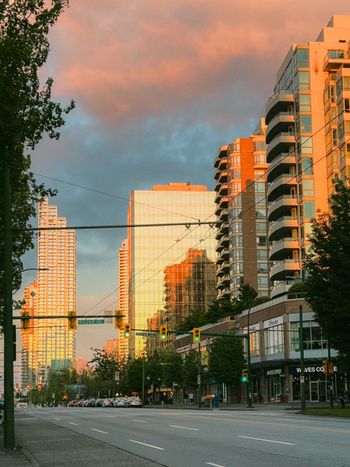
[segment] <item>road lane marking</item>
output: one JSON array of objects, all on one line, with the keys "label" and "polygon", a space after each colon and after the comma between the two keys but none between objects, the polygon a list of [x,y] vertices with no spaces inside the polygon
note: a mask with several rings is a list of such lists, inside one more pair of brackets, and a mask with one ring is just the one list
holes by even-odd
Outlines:
[{"label": "road lane marking", "polygon": [[146,423],[146,421],[137,419],[132,419],[132,421],[142,423]]},{"label": "road lane marking", "polygon": [[76,426],[78,426],[78,424],[70,421],[67,422],[70,424]]},{"label": "road lane marking", "polygon": [[266,439],[252,437],[246,436],[237,436],[240,438],[256,440],[261,441],[273,443],[288,445],[290,445],[294,446],[295,444],[292,443],[279,441]]},{"label": "road lane marking", "polygon": [[61,419],[59,418],[54,418],[54,420],[61,421]]},{"label": "road lane marking", "polygon": [[98,432],[103,434],[107,434],[109,433],[98,429],[92,428],[90,428],[90,430]]},{"label": "road lane marking", "polygon": [[196,428],[187,427],[183,426],[173,425],[167,425],[170,427],[184,429],[194,431],[200,431],[200,429]]},{"label": "road lane marking", "polygon": [[138,444],[143,445],[147,447],[150,447],[154,449],[161,450],[165,450],[165,449],[158,446],[156,446],[149,444],[145,443],[135,440],[129,439],[130,442],[133,442]]},{"label": "road lane marking", "polygon": [[210,465],[216,467],[225,467],[225,466],[214,463],[208,462],[205,463],[208,465]]}]

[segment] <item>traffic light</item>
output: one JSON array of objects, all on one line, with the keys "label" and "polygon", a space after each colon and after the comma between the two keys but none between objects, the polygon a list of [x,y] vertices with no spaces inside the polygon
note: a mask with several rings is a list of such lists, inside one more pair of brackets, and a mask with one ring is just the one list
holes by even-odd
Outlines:
[{"label": "traffic light", "polygon": [[115,311],[114,316],[114,325],[115,329],[123,329],[123,316],[121,316],[119,311]]},{"label": "traffic light", "polygon": [[30,322],[29,319],[30,316],[28,311],[22,311],[21,314],[21,329],[23,330],[27,330],[29,327]]},{"label": "traffic light", "polygon": [[125,324],[124,327],[124,336],[125,338],[129,338],[130,336],[130,326],[129,324]]},{"label": "traffic light", "polygon": [[193,328],[192,332],[193,334],[193,343],[199,343],[200,341],[200,329],[198,328]]},{"label": "traffic light", "polygon": [[246,383],[248,380],[248,369],[243,369],[241,375],[241,382]]},{"label": "traffic light", "polygon": [[326,360],[323,360],[323,365],[324,373],[328,375],[329,373],[329,363],[330,363],[328,359],[324,359]]},{"label": "traffic light", "polygon": [[161,325],[160,328],[160,338],[162,341],[166,341],[167,339],[168,330],[167,329],[167,325]]},{"label": "traffic light", "polygon": [[70,311],[69,313],[68,311],[68,330],[77,330],[77,323],[76,314],[74,311]]}]

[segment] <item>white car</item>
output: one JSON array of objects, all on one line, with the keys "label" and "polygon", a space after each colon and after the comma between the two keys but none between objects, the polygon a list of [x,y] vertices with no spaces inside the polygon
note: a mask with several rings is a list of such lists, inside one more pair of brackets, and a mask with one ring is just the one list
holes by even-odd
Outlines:
[{"label": "white car", "polygon": [[143,404],[142,403],[141,399],[138,397],[130,397],[129,400],[129,406],[132,407],[142,407]]},{"label": "white car", "polygon": [[124,397],[118,397],[114,399],[113,403],[114,407],[128,407],[129,405],[129,400]]}]

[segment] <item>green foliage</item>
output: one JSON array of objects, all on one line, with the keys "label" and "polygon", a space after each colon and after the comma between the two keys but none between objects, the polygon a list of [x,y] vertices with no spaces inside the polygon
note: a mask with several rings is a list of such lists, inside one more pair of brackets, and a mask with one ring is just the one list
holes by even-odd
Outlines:
[{"label": "green foliage", "polygon": [[233,316],[237,314],[236,308],[234,303],[229,300],[219,300],[214,302],[209,306],[208,310],[205,315],[206,319],[206,324],[214,323],[228,316]]},{"label": "green foliage", "polygon": [[100,381],[114,381],[115,373],[119,367],[116,356],[115,354],[105,352],[104,350],[92,349],[94,352],[91,361],[89,361],[89,365],[93,370],[94,378]]},{"label": "green foliage", "polygon": [[191,350],[189,354],[185,355],[185,357],[183,363],[183,384],[186,386],[193,386],[197,384],[198,366],[198,352]]},{"label": "green foliage", "polygon": [[242,338],[227,338],[220,337],[215,338],[209,350],[209,373],[219,383],[224,383],[230,385],[240,382],[241,372],[245,365],[245,361],[243,353]]},{"label": "green foliage", "polygon": [[207,324],[207,320],[205,311],[199,310],[192,310],[189,315],[177,328],[179,330],[190,330],[195,327],[199,327],[204,325]]},{"label": "green foliage", "polygon": [[[31,160],[26,151],[34,149],[46,132],[50,138],[59,139],[59,128],[64,124],[64,115],[74,107],[73,101],[65,108],[51,100],[53,80],[49,77],[42,86],[39,79],[39,71],[47,59],[49,51],[48,33],[68,3],[68,0],[23,0],[19,1],[2,0],[0,7],[0,100],[1,104],[0,117],[0,173],[4,174],[4,168],[9,167],[11,172],[13,242],[13,290],[20,288],[22,264],[20,257],[33,246],[33,233],[23,230],[30,227],[29,220],[35,214],[37,202],[46,195],[53,195],[54,191],[46,189],[44,185],[37,183],[33,174],[30,170]],[[0,259],[0,295],[2,298],[3,276],[3,263],[1,254]],[[3,204],[0,202],[0,225],[3,225]],[[3,247],[3,232],[0,230],[0,246],[1,252]],[[0,312],[3,305],[0,301]],[[0,186],[4,186],[2,179]]]},{"label": "green foliage", "polygon": [[339,181],[335,185],[335,191],[330,200],[330,213],[325,213],[321,215],[313,222],[312,233],[309,237],[311,247],[305,259],[306,281],[306,298],[311,305],[324,334],[329,340],[331,345],[341,353],[350,356],[350,285],[350,189],[343,183]]}]

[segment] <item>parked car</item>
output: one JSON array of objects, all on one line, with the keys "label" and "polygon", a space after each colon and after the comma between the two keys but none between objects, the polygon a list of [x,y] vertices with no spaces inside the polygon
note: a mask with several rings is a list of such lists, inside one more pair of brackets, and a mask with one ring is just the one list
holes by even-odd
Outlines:
[{"label": "parked car", "polygon": [[98,398],[96,400],[96,407],[102,407],[102,406],[104,399]]},{"label": "parked car", "polygon": [[85,400],[82,399],[81,401],[80,399],[76,405],[76,407],[84,407],[85,403]]},{"label": "parked car", "polygon": [[114,399],[113,404],[114,407],[128,407],[129,405],[128,399],[124,397],[118,397]]},{"label": "parked car", "polygon": [[68,402],[67,406],[70,407],[74,407],[76,406],[78,401],[76,400],[72,400]]},{"label": "parked car", "polygon": [[129,407],[142,407],[142,402],[140,398],[136,396],[132,396],[134,397],[130,397],[128,401],[129,405]]},{"label": "parked car", "polygon": [[102,407],[113,407],[113,399],[107,398],[103,400]]}]

